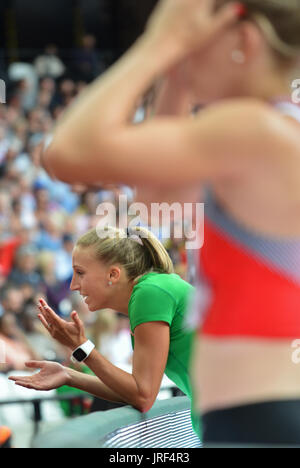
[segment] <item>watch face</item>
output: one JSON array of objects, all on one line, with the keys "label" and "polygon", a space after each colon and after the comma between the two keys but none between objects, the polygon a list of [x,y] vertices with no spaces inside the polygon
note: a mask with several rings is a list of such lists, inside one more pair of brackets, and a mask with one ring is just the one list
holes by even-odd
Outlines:
[{"label": "watch face", "polygon": [[78,362],[82,362],[85,358],[86,360],[87,354],[81,349],[76,349],[78,350],[74,351],[73,356]]}]

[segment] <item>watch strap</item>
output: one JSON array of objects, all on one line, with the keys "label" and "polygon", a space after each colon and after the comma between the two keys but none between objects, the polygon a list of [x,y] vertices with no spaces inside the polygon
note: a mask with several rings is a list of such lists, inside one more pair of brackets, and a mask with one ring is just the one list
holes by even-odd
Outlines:
[{"label": "watch strap", "polygon": [[[74,350],[71,357],[71,361],[74,363],[83,362],[88,358],[91,353],[95,348],[95,345],[89,340],[87,340],[87,341]],[[75,352],[78,351],[81,350],[85,355],[84,359],[80,360],[76,359],[77,358],[73,355],[77,353]]]}]

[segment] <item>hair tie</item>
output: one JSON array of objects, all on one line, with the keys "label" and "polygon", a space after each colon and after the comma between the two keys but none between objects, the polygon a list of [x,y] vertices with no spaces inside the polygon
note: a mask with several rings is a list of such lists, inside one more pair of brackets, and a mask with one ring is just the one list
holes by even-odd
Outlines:
[{"label": "hair tie", "polygon": [[142,246],[144,245],[142,239],[135,230],[135,232],[133,232],[131,228],[128,227],[126,230],[126,236],[127,238],[136,242]]},{"label": "hair tie", "polygon": [[247,16],[248,12],[247,6],[242,3],[237,3],[235,6],[238,17],[242,19],[243,18]]}]

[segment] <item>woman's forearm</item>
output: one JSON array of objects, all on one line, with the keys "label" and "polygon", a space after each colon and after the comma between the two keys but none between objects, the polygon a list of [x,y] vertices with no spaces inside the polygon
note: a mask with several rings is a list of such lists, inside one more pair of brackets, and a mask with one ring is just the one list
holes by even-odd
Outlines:
[{"label": "woman's forearm", "polygon": [[95,389],[101,392],[101,398],[120,402],[124,402],[133,406],[142,412],[148,411],[153,403],[150,390],[145,387],[142,382],[138,382],[134,375],[124,371],[121,369],[115,366],[105,358],[95,349],[84,363],[94,372],[94,374],[98,377],[100,384],[98,388],[95,380]]},{"label": "woman's forearm", "polygon": [[[64,114],[55,129],[53,141],[44,154],[44,161],[47,168],[59,178],[64,175],[68,178],[71,165],[75,171],[76,166],[83,169],[88,163],[87,158],[102,157],[103,153],[101,145],[102,137],[112,137],[116,134],[118,129],[130,124],[132,113],[137,101],[155,80],[181,59],[181,52],[174,42],[167,40],[159,42],[145,35],[141,37],[129,51],[112,67],[89,87]],[[103,170],[105,176],[105,160]],[[65,170],[62,169],[65,163]],[[84,177],[83,173],[79,175]]]},{"label": "woman's forearm", "polygon": [[67,371],[69,375],[69,386],[86,392],[91,394],[98,398],[103,399],[109,401],[120,403],[124,403],[124,401],[118,394],[114,392],[110,389],[96,376],[87,375],[69,368],[68,367]]},{"label": "woman's forearm", "polygon": [[[107,126],[123,124],[127,124],[132,112],[132,110],[137,101],[153,82],[174,64],[178,60],[180,52],[178,48],[169,41],[159,43],[150,37],[149,38],[145,35],[138,39],[129,51],[114,65],[91,85],[78,99],[63,116],[61,123],[61,127],[66,126],[68,122],[74,124],[83,118],[91,121],[94,116],[98,123]],[[85,114],[88,110],[92,114]]]},{"label": "woman's forearm", "polygon": [[194,103],[193,101],[194,97],[191,91],[191,86],[186,74],[186,63],[182,62],[174,67],[166,73],[163,79],[161,79],[153,102],[152,115],[157,116],[187,116],[191,113]]},{"label": "woman's forearm", "polygon": [[126,403],[136,408],[142,412],[146,411],[151,407],[153,402],[149,400],[150,395],[137,381],[134,376],[113,365],[98,352],[95,349],[84,363],[94,372],[95,376],[87,375],[76,371],[72,369],[67,369],[69,376],[69,386],[85,391],[99,398],[114,402]]}]

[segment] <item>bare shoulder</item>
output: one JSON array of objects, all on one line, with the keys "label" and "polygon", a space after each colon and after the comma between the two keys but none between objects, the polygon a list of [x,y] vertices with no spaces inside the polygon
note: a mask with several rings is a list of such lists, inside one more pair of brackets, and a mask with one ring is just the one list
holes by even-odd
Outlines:
[{"label": "bare shoulder", "polygon": [[210,106],[201,113],[197,120],[200,128],[206,122],[208,126],[211,123],[219,128],[222,126],[227,129],[231,127],[230,135],[233,136],[240,133],[244,134],[253,130],[255,130],[257,137],[261,132],[274,131],[278,131],[278,125],[290,126],[292,120],[297,126],[297,122],[293,119],[288,119],[277,110],[269,104],[261,100],[253,98],[241,98],[237,99],[229,99],[214,104]]},{"label": "bare shoulder", "polygon": [[230,100],[215,104],[198,116],[195,135],[201,145],[205,147],[206,154],[210,154],[213,160],[219,160],[221,172],[225,170],[222,164],[226,160],[227,165],[235,168],[236,175],[243,172],[256,164],[270,159],[279,161],[286,156],[287,152],[291,155],[300,155],[300,123],[294,119],[282,114],[270,105],[260,100],[247,98]]}]

